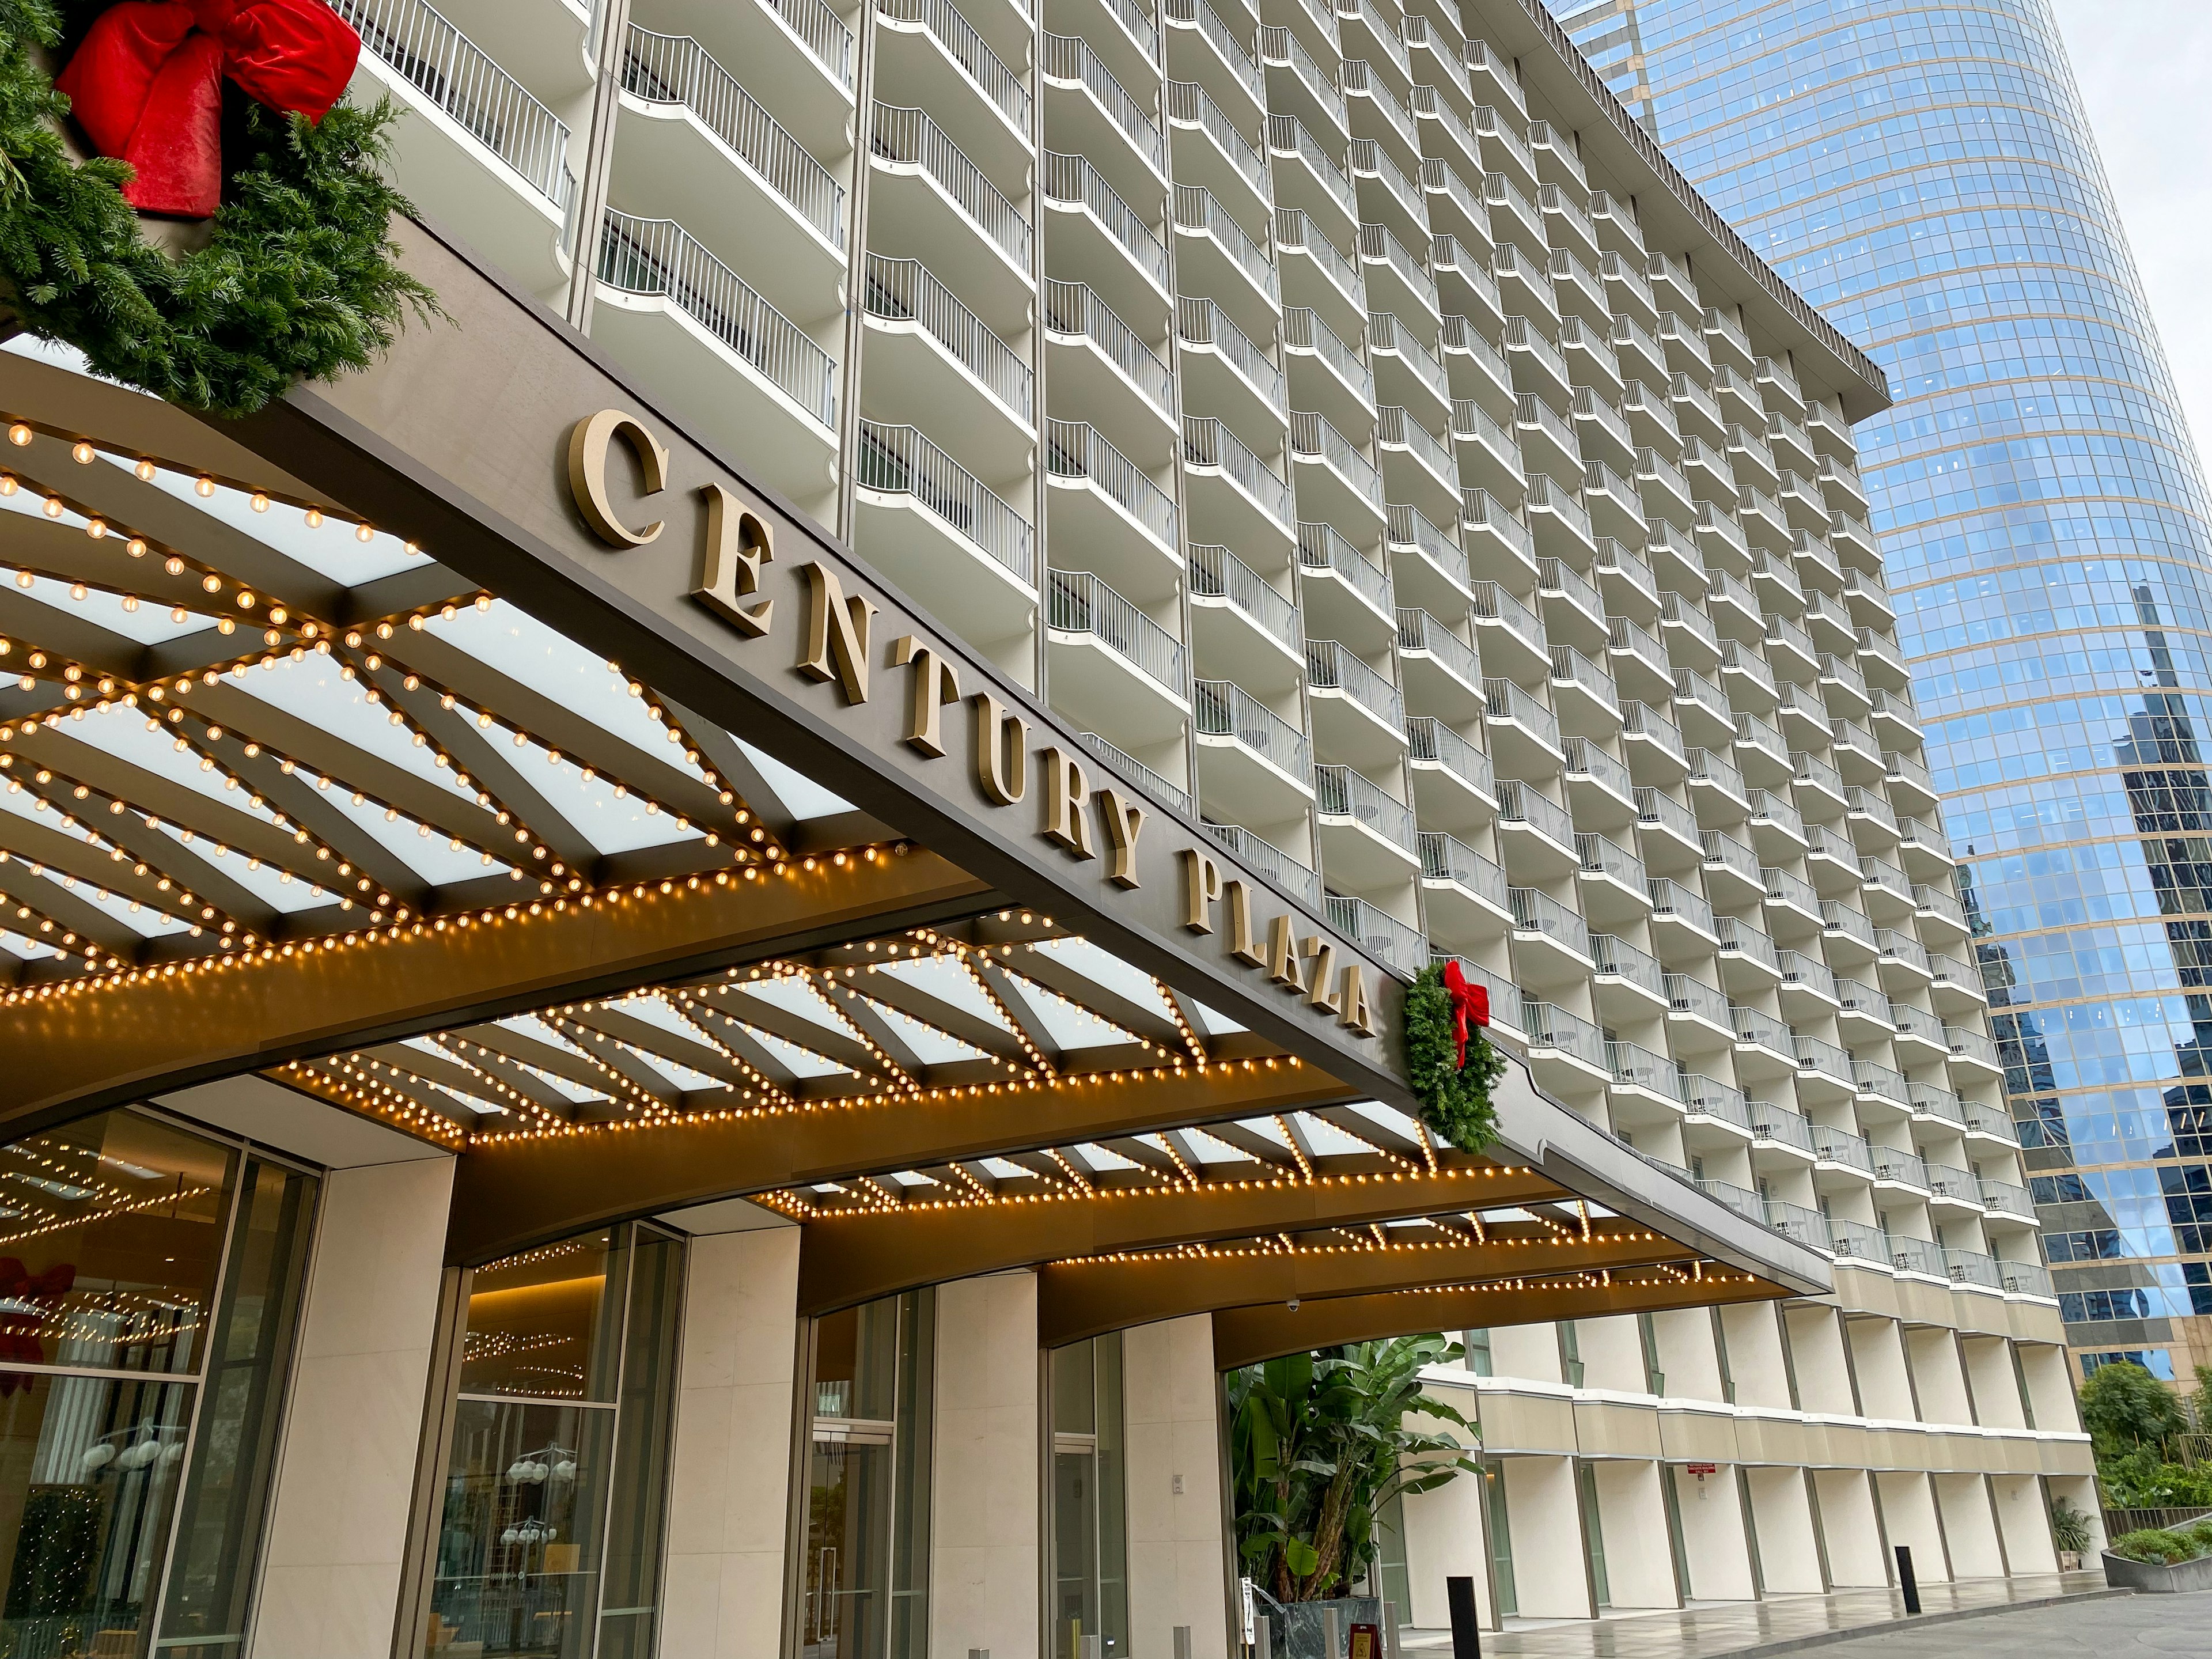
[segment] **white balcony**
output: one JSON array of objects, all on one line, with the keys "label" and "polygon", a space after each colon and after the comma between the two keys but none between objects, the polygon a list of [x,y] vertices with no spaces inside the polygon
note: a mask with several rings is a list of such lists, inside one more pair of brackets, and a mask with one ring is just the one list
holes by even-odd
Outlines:
[{"label": "white balcony", "polygon": [[[1452,397],[1449,374],[1443,364],[1412,330],[1388,312],[1375,312],[1368,318],[1368,352],[1376,379],[1378,402],[1407,408],[1421,426],[1432,431],[1449,431],[1451,421]],[[1458,485],[1455,476],[1450,485],[1453,501],[1457,499]],[[1438,507],[1438,517],[1449,517],[1449,507]]]},{"label": "white balcony", "polygon": [[1257,120],[1267,110],[1267,92],[1262,73],[1243,37],[1224,22],[1206,0],[1164,0],[1160,9],[1166,24],[1167,62],[1177,78],[1200,81],[1244,121]]},{"label": "white balcony", "polygon": [[1201,186],[1177,184],[1173,191],[1172,213],[1177,280],[1185,292],[1208,294],[1232,316],[1247,336],[1261,338],[1272,333],[1282,311],[1282,294],[1275,266],[1267,250],[1212,193]]},{"label": "white balcony", "polygon": [[[824,0],[653,0],[650,21],[668,33],[690,35],[725,64],[742,64],[753,93],[766,100],[786,127],[817,157],[835,157],[854,148],[856,44],[853,30]],[[510,0],[465,0],[466,3],[504,9]]]},{"label": "white balcony", "polygon": [[1406,744],[1404,702],[1400,690],[1337,641],[1309,638],[1306,647],[1309,703],[1316,742],[1322,753],[1374,756]]},{"label": "white balcony", "polygon": [[1176,418],[1176,380],[1167,362],[1094,290],[1084,283],[1046,279],[1042,308],[1048,394],[1053,405],[1066,413],[1080,412],[1126,452],[1151,459],[1172,441]]},{"label": "white balcony", "polygon": [[1369,313],[1365,288],[1355,255],[1342,251],[1323,234],[1320,226],[1298,210],[1280,207],[1274,215],[1273,241],[1281,260],[1281,293],[1291,306],[1308,307],[1320,315],[1340,337],[1358,337]]},{"label": "white balcony", "polygon": [[1370,560],[1327,524],[1307,520],[1297,526],[1303,606],[1310,632],[1349,642],[1354,649],[1371,654],[1387,649],[1396,634],[1395,581],[1389,570]]},{"label": "white balcony", "polygon": [[1046,248],[1048,272],[1061,280],[1082,279],[1104,295],[1119,313],[1150,326],[1152,318],[1164,317],[1170,298],[1168,249],[1158,234],[1084,155],[1048,151],[1042,159],[1039,196],[1052,217]]},{"label": "white balcony", "polygon": [[443,14],[459,30],[547,105],[562,108],[588,94],[597,77],[592,55],[592,8],[584,0],[448,0]]},{"label": "white balcony", "polygon": [[1326,765],[1315,768],[1316,814],[1321,834],[1323,872],[1331,887],[1370,890],[1409,880],[1419,872],[1421,861],[1413,811],[1356,770],[1347,766]]},{"label": "white balcony", "polygon": [[1228,679],[1205,679],[1193,687],[1194,732],[1201,800],[1234,808],[1237,815],[1263,824],[1303,818],[1313,803],[1311,740],[1297,726]]},{"label": "white balcony", "polygon": [[1456,838],[1441,832],[1425,831],[1419,836],[1424,911],[1431,940],[1449,949],[1485,954],[1508,934],[1512,921],[1508,878],[1502,868]]},{"label": "white balcony", "polygon": [[1048,685],[1053,704],[1126,750],[1172,742],[1189,716],[1188,654],[1182,642],[1129,601],[1091,574],[1053,569],[1047,573]]},{"label": "white balcony", "polygon": [[609,181],[611,196],[636,216],[675,219],[787,314],[813,318],[840,309],[848,264],[845,188],[694,39],[660,35],[633,26],[624,45],[617,137]]},{"label": "white balcony", "polygon": [[444,15],[421,0],[333,0],[332,9],[361,34],[363,46],[353,82],[356,100],[367,105],[389,94],[401,115],[391,132],[392,178],[417,206],[465,235],[468,244],[542,297],[556,301],[564,296],[572,266],[566,226],[574,190],[566,124]]},{"label": "white balcony", "polygon": [[1532,783],[1510,778],[1498,781],[1498,844],[1509,874],[1518,884],[1558,884],[1573,877],[1582,864],[1573,817],[1569,810],[1543,795]]},{"label": "white balcony", "polygon": [[1280,443],[1287,421],[1287,376],[1263,348],[1246,335],[1229,315],[1208,298],[1184,297],[1177,302],[1177,334],[1181,347],[1184,408],[1191,413],[1222,418],[1249,443],[1257,441],[1272,450]]},{"label": "white balcony", "polygon": [[864,413],[895,424],[929,424],[958,435],[961,457],[986,477],[1008,480],[1029,471],[1037,443],[1033,369],[917,260],[897,260],[871,254],[864,275],[862,318],[868,334],[863,392]]},{"label": "white balcony", "polygon": [[1324,519],[1347,529],[1364,527],[1370,532],[1382,528],[1387,517],[1380,474],[1352,443],[1316,412],[1292,410],[1290,418],[1290,450],[1300,516]]},{"label": "white balcony", "polygon": [[854,541],[856,548],[934,616],[964,637],[986,647],[1028,635],[1036,614],[1035,539],[1030,523],[914,427],[862,420],[856,433]]},{"label": "white balcony", "polygon": [[1297,407],[1315,411],[1338,428],[1364,433],[1372,429],[1376,394],[1373,371],[1360,352],[1340,337],[1320,312],[1306,307],[1292,307],[1284,313],[1283,341],[1290,401]]},{"label": "white balcony", "polygon": [[1423,822],[1460,829],[1478,829],[1496,820],[1498,787],[1489,757],[1476,745],[1437,719],[1419,716],[1407,720],[1408,763],[1415,799]]},{"label": "white balcony", "polygon": [[1017,192],[1031,164],[1031,95],[1019,72],[1010,65],[951,0],[873,0],[876,9],[874,91],[877,102],[927,110],[955,144],[1003,189]]},{"label": "white balcony", "polygon": [[1028,220],[933,118],[922,110],[878,103],[872,112],[869,161],[872,172],[868,212],[870,246],[890,257],[917,257],[1003,334],[1025,325],[1036,295],[1030,269],[1034,233]]},{"label": "white balcony", "polygon": [[1050,419],[1047,432],[1048,483],[1054,556],[1062,562],[1105,573],[1117,589],[1149,603],[1176,590],[1184,574],[1177,542],[1177,514],[1174,500],[1106,439],[1086,423]]},{"label": "white balcony", "polygon": [[1356,239],[1360,213],[1354,185],[1337,157],[1326,150],[1303,123],[1290,114],[1275,113],[1267,118],[1266,140],[1272,166],[1273,200],[1282,208],[1303,212],[1319,232],[1336,245],[1347,245]]},{"label": "white balcony", "polygon": [[1376,447],[1386,480],[1386,493],[1392,501],[1413,504],[1426,517],[1449,519],[1461,497],[1457,462],[1452,449],[1432,434],[1419,420],[1401,406],[1388,405],[1377,410]]},{"label": "white balcony", "polygon": [[1155,199],[1170,180],[1168,143],[1164,132],[1083,37],[1047,32],[1040,35],[1040,76],[1049,94],[1045,100],[1045,143],[1052,151],[1085,155],[1100,166],[1119,193],[1140,199]]},{"label": "white balcony", "polygon": [[594,336],[728,453],[742,456],[763,479],[816,511],[837,479],[836,366],[830,356],[673,221],[636,218],[609,210],[599,236]]},{"label": "white balcony", "polygon": [[1187,416],[1182,423],[1186,510],[1189,515],[1192,535],[1200,542],[1243,548],[1251,559],[1271,569],[1287,568],[1296,526],[1291,489],[1220,421]]},{"label": "white balcony", "polygon": [[1221,106],[1196,82],[1170,81],[1165,84],[1164,97],[1169,128],[1170,155],[1175,179],[1203,186],[1250,222],[1262,223],[1273,202],[1273,186],[1267,158],[1235,125]]},{"label": "white balcony", "polygon": [[1291,599],[1222,545],[1200,543],[1189,548],[1188,589],[1194,641],[1209,673],[1223,674],[1275,696],[1293,692],[1304,674],[1304,639],[1300,615]]},{"label": "white balcony", "polygon": [[1482,668],[1474,647],[1422,609],[1401,608],[1398,647],[1401,677],[1409,706],[1419,714],[1438,716],[1450,725],[1468,725],[1481,720],[1488,707]]}]

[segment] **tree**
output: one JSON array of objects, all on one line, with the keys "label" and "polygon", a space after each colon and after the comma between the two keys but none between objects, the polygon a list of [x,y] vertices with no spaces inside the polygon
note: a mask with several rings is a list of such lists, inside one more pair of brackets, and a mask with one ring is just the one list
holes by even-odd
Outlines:
[{"label": "tree", "polygon": [[1392,1498],[1432,1489],[1477,1466],[1459,1439],[1407,1423],[1416,1416],[1477,1433],[1457,1410],[1421,1392],[1421,1369],[1463,1357],[1463,1348],[1439,1335],[1366,1343],[1285,1358],[1233,1372],[1228,1381],[1239,1553],[1255,1579],[1282,1602],[1337,1596],[1374,1565],[1378,1547],[1376,1519]]},{"label": "tree", "polygon": [[2197,1431],[2212,1435],[2212,1365],[2199,1364],[2194,1368],[2197,1385],[2192,1401]]},{"label": "tree", "polygon": [[2187,1428],[2177,1396],[2142,1366],[2125,1360],[2100,1365],[2083,1383],[2079,1395],[2082,1419],[2099,1455],[2109,1455],[2145,1446],[2156,1447]]}]

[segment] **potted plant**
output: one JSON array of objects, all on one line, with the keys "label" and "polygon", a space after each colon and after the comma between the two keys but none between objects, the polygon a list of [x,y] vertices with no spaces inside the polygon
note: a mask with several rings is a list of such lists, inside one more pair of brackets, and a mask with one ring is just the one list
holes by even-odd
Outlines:
[{"label": "potted plant", "polygon": [[2063,1497],[2055,1500],[2051,1515],[2051,1529],[2062,1572],[2079,1571],[2082,1556],[2091,1547],[2092,1537],[2087,1514],[2072,1507]]},{"label": "potted plant", "polygon": [[1456,1410],[1422,1393],[1422,1368],[1461,1358],[1464,1350],[1440,1335],[1357,1344],[1281,1358],[1231,1373],[1228,1381],[1237,1541],[1241,1557],[1256,1587],[1281,1606],[1287,1659],[1342,1659],[1321,1653],[1322,1606],[1334,1604],[1340,1635],[1354,1622],[1380,1621],[1376,1598],[1352,1596],[1352,1584],[1374,1571],[1378,1552],[1377,1518],[1393,1498],[1428,1491],[1477,1466],[1462,1441],[1410,1419],[1450,1425],[1473,1437],[1478,1431]]}]

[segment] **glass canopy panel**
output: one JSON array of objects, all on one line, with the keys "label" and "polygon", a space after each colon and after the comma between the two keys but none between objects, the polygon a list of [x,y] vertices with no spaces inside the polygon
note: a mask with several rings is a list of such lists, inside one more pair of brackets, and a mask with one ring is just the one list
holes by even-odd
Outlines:
[{"label": "glass canopy panel", "polygon": [[1016,977],[1012,981],[1014,988],[1047,1031],[1055,1047],[1066,1050],[1125,1043],[1131,1040],[1128,1034],[1077,1005],[1030,980]]},{"label": "glass canopy panel", "polygon": [[[367,543],[360,540],[356,523],[327,517],[318,526],[309,526],[304,509],[271,500],[264,511],[254,511],[252,495],[216,483],[209,495],[200,495],[196,477],[159,468],[149,483],[193,508],[258,541],[304,568],[351,587],[424,562],[422,556],[408,552],[404,538],[377,531]],[[106,456],[111,463],[128,471],[134,465],[124,457]]]},{"label": "glass canopy panel", "polygon": [[429,884],[441,887],[477,879],[507,868],[489,855],[469,846],[452,847],[450,838],[434,828],[367,801],[357,802],[335,781],[325,797],[331,807],[351,821]]},{"label": "glass canopy panel", "polygon": [[815,992],[795,976],[732,982],[733,988],[748,996],[793,1014],[840,1037],[850,1037],[849,1030]]},{"label": "glass canopy panel", "polygon": [[873,1011],[906,1044],[918,1060],[926,1066],[989,1058],[985,1052],[894,1009],[878,1004]]},{"label": "glass canopy panel", "polygon": [[1141,1006],[1157,1012],[1163,1019],[1172,1019],[1173,1013],[1152,977],[1083,938],[1068,937],[1043,941],[1040,947],[1085,977]]},{"label": "glass canopy panel", "polygon": [[[33,600],[71,618],[90,623],[137,645],[155,645],[213,628],[214,617],[186,609],[183,621],[174,620],[174,608],[88,586],[82,600],[72,596],[71,584],[53,578],[33,575],[27,586],[21,572],[12,580],[15,588]],[[119,580],[130,574],[125,570],[116,573]],[[22,498],[0,498],[12,504]]]},{"label": "glass canopy panel", "polygon": [[875,972],[890,975],[939,1000],[1003,1029],[1012,1030],[998,1005],[957,962],[944,957],[930,957],[878,963]]},{"label": "glass canopy panel", "polygon": [[847,1074],[848,1068],[771,1034],[750,1026],[744,1026],[748,1035],[763,1047],[786,1069],[801,1079]]},{"label": "glass canopy panel", "polygon": [[[317,884],[291,876],[289,872],[275,870],[235,853],[215,858],[214,864],[226,878],[282,914],[295,914],[326,906],[336,902]],[[165,820],[159,825],[161,831],[180,845],[191,847],[196,853],[213,854],[216,845],[207,837],[187,833]]]},{"label": "glass canopy panel", "polygon": [[392,709],[368,702],[363,684],[343,678],[340,665],[330,658],[311,654],[297,662],[282,659],[270,667],[226,680],[259,701],[303,720],[367,753],[387,762],[465,800],[475,802],[476,793],[457,784],[453,769],[438,767],[432,747],[416,744],[408,726],[394,723]]},{"label": "glass canopy panel", "polygon": [[631,793],[619,793],[604,777],[587,776],[572,757],[563,754],[556,764],[550,749],[496,720],[489,729],[538,762],[531,775],[536,789],[559,814],[602,855],[610,855],[685,842],[702,842],[704,831],[679,825],[672,815],[651,808],[646,800]]},{"label": "glass canopy panel", "polygon": [[798,819],[807,820],[854,810],[849,802],[733,735],[729,734],[784,805]]}]

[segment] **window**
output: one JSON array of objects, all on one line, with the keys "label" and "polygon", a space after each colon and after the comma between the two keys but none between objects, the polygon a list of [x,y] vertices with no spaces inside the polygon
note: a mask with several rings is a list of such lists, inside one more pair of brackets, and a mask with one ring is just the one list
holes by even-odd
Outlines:
[{"label": "window", "polygon": [[1555,1327],[1562,1380],[1571,1388],[1581,1389],[1584,1384],[1585,1367],[1580,1355],[1578,1331],[1576,1321],[1560,1321]]},{"label": "window", "polygon": [[1493,1376],[1491,1331],[1486,1328],[1468,1330],[1464,1333],[1465,1363],[1468,1369],[1479,1377]]},{"label": "window", "polygon": [[921,1659],[927,1654],[934,1353],[933,1292],[925,1290],[840,1311],[813,1322],[810,1377],[812,1406],[805,1541],[801,1569],[800,1651],[805,1659]]},{"label": "window", "polygon": [[454,1659],[628,1659],[650,1652],[656,1614],[683,1247],[674,1236],[636,1224],[594,1231],[490,1263],[471,1273],[428,1620],[427,1651]]},{"label": "window", "polygon": [[130,1659],[147,1653],[159,1620],[158,1650],[233,1659],[243,1650],[319,1182],[252,1150],[128,1110],[112,1112],[0,1147],[0,1555],[7,1564],[0,1650],[21,1656],[87,1653]]},{"label": "window", "polygon": [[1125,1659],[1129,1651],[1127,1573],[1126,1442],[1121,1336],[1115,1334],[1054,1350],[1050,1364],[1051,1410],[1054,1431],[1054,1528],[1055,1653],[1079,1653],[1083,1636],[1098,1636],[1103,1659]]}]

